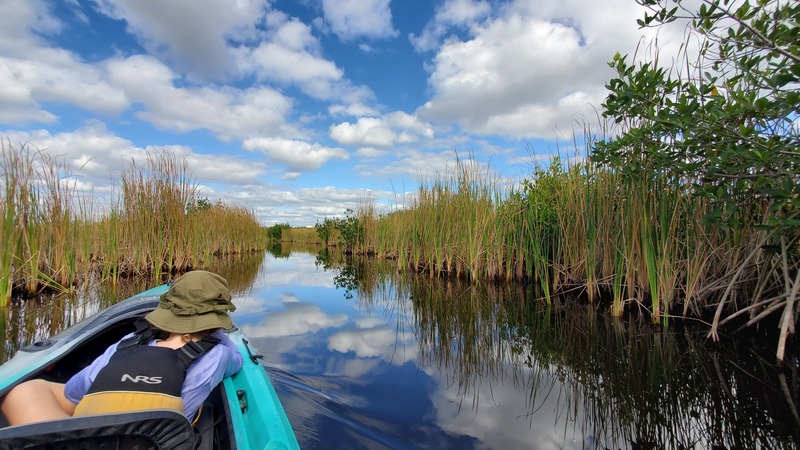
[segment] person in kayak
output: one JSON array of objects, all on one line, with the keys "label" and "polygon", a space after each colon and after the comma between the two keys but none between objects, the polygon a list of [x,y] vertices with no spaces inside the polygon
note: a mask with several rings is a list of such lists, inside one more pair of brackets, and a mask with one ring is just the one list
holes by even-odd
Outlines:
[{"label": "person in kayak", "polygon": [[111,346],[100,356],[64,384],[37,379],[20,384],[8,393],[0,406],[10,425],[16,425],[75,416],[163,408],[178,410],[190,419],[194,417],[209,394],[222,379],[239,371],[242,365],[242,357],[235,345],[222,330],[234,326],[227,312],[234,310],[227,282],[223,277],[207,271],[193,271],[178,277],[161,297],[157,308],[145,316],[148,325]]}]

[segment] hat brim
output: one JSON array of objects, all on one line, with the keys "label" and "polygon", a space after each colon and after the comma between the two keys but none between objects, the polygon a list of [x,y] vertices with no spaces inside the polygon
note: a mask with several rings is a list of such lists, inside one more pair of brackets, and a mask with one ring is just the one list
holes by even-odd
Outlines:
[{"label": "hat brim", "polygon": [[161,330],[172,333],[193,333],[216,328],[229,329],[233,327],[232,321],[227,313],[223,312],[210,312],[205,314],[195,315],[179,316],[172,313],[169,309],[158,307],[144,317],[153,326]]}]

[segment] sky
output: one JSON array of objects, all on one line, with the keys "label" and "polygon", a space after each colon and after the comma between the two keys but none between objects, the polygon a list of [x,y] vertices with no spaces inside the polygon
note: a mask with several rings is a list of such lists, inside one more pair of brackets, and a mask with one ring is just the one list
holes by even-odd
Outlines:
[{"label": "sky", "polygon": [[[407,205],[420,184],[447,177],[459,160],[507,186],[529,175],[537,164],[546,164],[554,154],[568,159],[586,154],[580,143],[585,125],[598,129],[606,84],[614,75],[608,64],[616,52],[633,55],[638,45],[653,42],[657,30],[639,28],[636,22],[645,12],[634,0],[169,0],[0,0],[0,138],[5,146],[34,148],[50,155],[65,166],[64,176],[78,191],[100,196],[113,190],[123,170],[161,150],[185,159],[200,198],[248,206],[264,225],[307,226],[369,203],[385,213]],[[658,45],[665,48],[681,43],[681,29],[672,36],[659,31]]]}]

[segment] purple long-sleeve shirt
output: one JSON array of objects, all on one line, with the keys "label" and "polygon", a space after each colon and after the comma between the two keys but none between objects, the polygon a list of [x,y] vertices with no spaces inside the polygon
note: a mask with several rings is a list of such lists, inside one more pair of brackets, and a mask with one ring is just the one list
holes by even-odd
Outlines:
[{"label": "purple long-sleeve shirt", "polygon": [[[181,396],[184,407],[184,415],[191,419],[216,385],[226,377],[234,374],[239,371],[242,366],[242,357],[235,345],[224,332],[218,331],[213,335],[220,339],[219,343],[189,366],[183,386]],[[115,352],[119,341],[111,346],[88,366],[76,374],[65,385],[65,395],[68,400],[77,404],[84,396],[95,379],[98,373],[108,362],[110,358]],[[154,345],[155,341],[151,341],[148,345]],[[124,336],[123,340],[133,335]]]}]

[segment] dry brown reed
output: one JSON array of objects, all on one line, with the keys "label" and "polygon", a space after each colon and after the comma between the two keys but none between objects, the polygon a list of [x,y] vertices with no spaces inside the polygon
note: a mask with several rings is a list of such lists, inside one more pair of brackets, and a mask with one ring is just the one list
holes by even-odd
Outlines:
[{"label": "dry brown reed", "polygon": [[69,290],[90,279],[93,273],[116,281],[119,276],[144,275],[158,281],[164,275],[208,264],[217,256],[264,250],[266,235],[252,212],[245,207],[219,203],[203,209],[187,211],[187,205],[193,204],[196,190],[184,160],[165,152],[152,152],[143,163],[132,162],[128,170],[121,175],[119,194],[110,199],[109,205],[97,211],[92,197],[80,197],[74,186],[68,183],[67,168],[53,160],[49,155],[25,145],[15,147],[4,141],[0,158],[2,169],[2,184],[0,192],[0,235],[3,245],[0,255],[0,304],[6,304],[14,294],[32,295],[46,289]]}]

